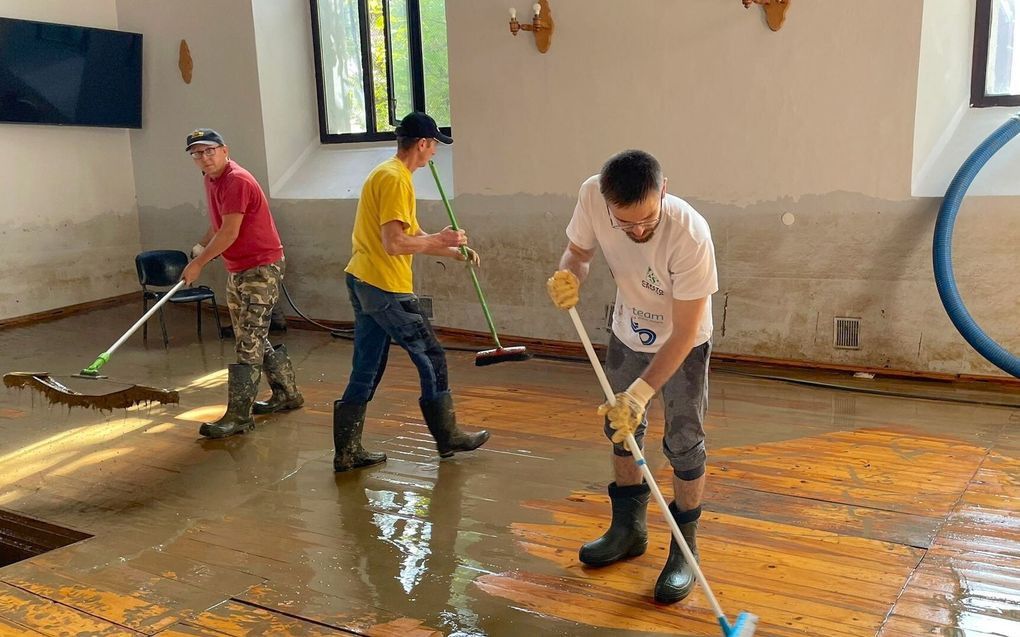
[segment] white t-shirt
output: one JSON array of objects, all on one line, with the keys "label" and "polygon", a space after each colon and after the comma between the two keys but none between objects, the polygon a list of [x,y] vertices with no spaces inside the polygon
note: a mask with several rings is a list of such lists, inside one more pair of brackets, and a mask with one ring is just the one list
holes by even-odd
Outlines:
[{"label": "white t-shirt", "polygon": [[599,188],[598,175],[585,180],[580,189],[577,205],[566,231],[569,240],[582,249],[593,250],[597,243],[601,247],[618,287],[612,331],[630,350],[655,353],[672,333],[672,300],[692,300],[709,297],[698,330],[695,347],[711,339],[713,328],[710,295],[718,290],[714,249],[708,224],[698,212],[684,200],[668,194],[664,198],[661,220],[650,240],[644,243],[635,243],[622,230],[612,227],[609,210]]}]

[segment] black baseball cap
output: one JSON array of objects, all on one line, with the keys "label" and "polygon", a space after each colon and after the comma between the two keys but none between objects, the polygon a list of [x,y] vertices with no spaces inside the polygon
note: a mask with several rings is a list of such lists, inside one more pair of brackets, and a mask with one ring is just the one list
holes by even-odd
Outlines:
[{"label": "black baseball cap", "polygon": [[226,145],[221,135],[214,130],[206,128],[201,128],[193,131],[187,136],[186,147],[187,151],[193,146],[199,145],[218,146]]},{"label": "black baseball cap", "polygon": [[423,138],[433,138],[444,144],[453,144],[453,138],[443,134],[439,129],[438,125],[432,117],[422,112],[412,112],[405,116],[395,130],[397,137]]}]

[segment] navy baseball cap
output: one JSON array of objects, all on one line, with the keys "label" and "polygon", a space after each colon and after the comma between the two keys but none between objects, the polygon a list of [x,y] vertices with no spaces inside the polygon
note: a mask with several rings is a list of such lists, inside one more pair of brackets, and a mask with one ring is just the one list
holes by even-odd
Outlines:
[{"label": "navy baseball cap", "polygon": [[206,128],[201,128],[193,131],[187,136],[186,146],[186,150],[190,150],[192,146],[202,145],[213,146],[219,146],[226,145],[221,135],[214,130]]},{"label": "navy baseball cap", "polygon": [[432,117],[422,112],[412,112],[405,116],[395,130],[397,137],[423,138],[433,138],[444,144],[453,144],[453,138],[443,134],[439,129],[438,125]]}]

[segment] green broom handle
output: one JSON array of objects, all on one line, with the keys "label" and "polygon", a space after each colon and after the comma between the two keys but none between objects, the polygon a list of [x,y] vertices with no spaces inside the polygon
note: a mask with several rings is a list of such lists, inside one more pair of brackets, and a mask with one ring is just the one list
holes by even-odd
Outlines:
[{"label": "green broom handle", "polygon": [[101,354],[97,358],[92,364],[82,370],[80,374],[86,376],[97,376],[100,368],[107,363],[114,352],[157,311],[184,285],[184,281],[182,280],[164,294],[162,298],[155,304],[126,332],[107,350]]},{"label": "green broom handle", "polygon": [[[485,318],[494,341],[497,348],[502,349],[493,321],[474,269],[469,256],[466,246],[461,246],[460,249],[467,262],[469,271],[479,300],[481,304]],[[437,170],[433,161],[429,159],[429,166],[449,217],[453,230],[460,230],[451,205],[448,200],[440,180]]]}]

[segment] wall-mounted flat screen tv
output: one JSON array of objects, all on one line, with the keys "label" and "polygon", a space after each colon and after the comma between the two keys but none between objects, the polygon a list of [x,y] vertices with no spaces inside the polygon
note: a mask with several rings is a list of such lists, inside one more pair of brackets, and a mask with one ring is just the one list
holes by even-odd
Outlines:
[{"label": "wall-mounted flat screen tv", "polygon": [[110,30],[4,18],[0,18],[0,122],[131,128],[141,128],[142,90],[142,34]]}]

